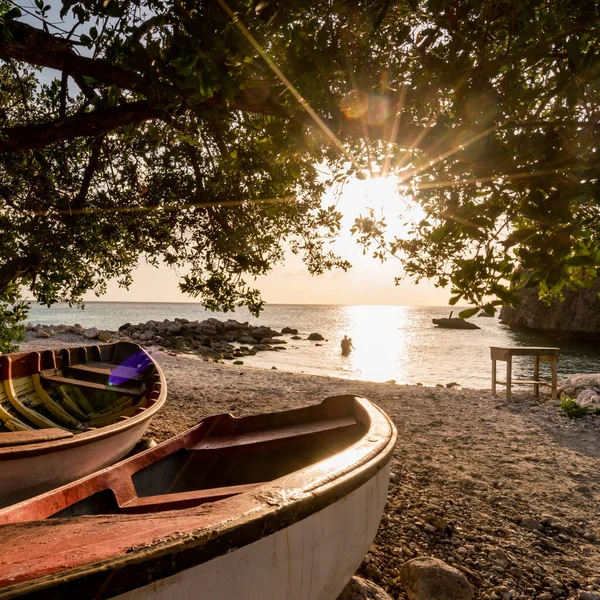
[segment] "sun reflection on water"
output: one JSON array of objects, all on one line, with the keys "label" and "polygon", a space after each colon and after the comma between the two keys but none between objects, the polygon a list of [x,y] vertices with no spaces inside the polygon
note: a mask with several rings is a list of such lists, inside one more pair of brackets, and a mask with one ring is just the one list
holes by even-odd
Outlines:
[{"label": "sun reflection on water", "polygon": [[[408,382],[408,363],[410,359],[410,349],[414,342],[413,338],[414,334],[406,324],[410,316],[410,307],[389,306],[343,306],[343,315],[339,322],[338,329],[331,350],[332,354],[338,352],[342,370],[352,372],[353,377],[374,381],[387,381],[393,377],[398,384]],[[341,356],[339,343],[345,334],[352,338],[354,349],[348,357]]]}]

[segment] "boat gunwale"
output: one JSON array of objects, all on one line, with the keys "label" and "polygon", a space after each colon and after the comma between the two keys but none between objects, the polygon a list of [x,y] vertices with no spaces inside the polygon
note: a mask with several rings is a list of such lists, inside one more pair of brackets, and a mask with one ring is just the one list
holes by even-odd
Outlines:
[{"label": "boat gunwale", "polygon": [[[345,395],[353,398],[359,409],[375,417],[361,438],[340,452],[275,480],[252,492],[220,501],[222,506],[246,503],[250,508],[227,519],[220,519],[214,527],[204,526],[192,530],[178,531],[178,539],[168,538],[150,542],[140,548],[136,547],[112,557],[18,583],[0,590],[0,598],[13,598],[17,597],[44,598],[49,591],[56,598],[66,598],[88,593],[92,590],[102,590],[98,597],[112,597],[183,571],[250,544],[299,522],[328,507],[364,485],[390,462],[397,438],[397,429],[382,409],[361,397]],[[169,518],[174,520],[183,513],[193,514],[196,508],[134,516],[139,520],[146,520],[151,524],[153,518]],[[358,455],[355,460],[332,472],[327,472],[326,463],[345,453]],[[277,500],[277,493],[269,498],[269,491],[285,488],[285,480],[298,480],[290,489],[298,491],[299,495]],[[322,475],[312,486],[306,486],[301,483],[319,471]],[[84,525],[97,516],[78,517]],[[57,525],[46,521],[37,521],[41,525]],[[149,581],[147,574],[151,571],[154,578]],[[112,575],[106,581],[108,570]],[[122,515],[126,519],[132,515]]]},{"label": "boat gunwale", "polygon": [[[145,349],[132,342],[115,342],[114,345],[123,344],[130,344],[139,348],[151,361],[154,372],[159,378],[160,391],[158,397],[154,399],[147,398],[147,403],[143,411],[133,415],[125,420],[119,420],[109,425],[74,434],[71,438],[53,441],[35,443],[13,447],[0,447],[0,462],[5,461],[23,459],[72,448],[101,440],[126,431],[153,417],[163,405],[166,399],[166,379],[160,366]],[[18,357],[41,352],[40,351],[21,352],[4,356]],[[68,350],[79,350],[90,346],[72,346]],[[44,352],[61,352],[63,348],[44,350]],[[150,394],[153,388],[149,388],[146,393]],[[24,377],[30,377],[36,373],[32,373]]]}]

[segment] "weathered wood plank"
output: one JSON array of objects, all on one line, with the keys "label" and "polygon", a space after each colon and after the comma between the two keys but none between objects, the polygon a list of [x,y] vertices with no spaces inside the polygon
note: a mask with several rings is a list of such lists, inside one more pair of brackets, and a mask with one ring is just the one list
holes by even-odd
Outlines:
[{"label": "weathered wood plank", "polygon": [[308,423],[283,427],[276,429],[270,429],[248,433],[242,433],[238,435],[232,435],[208,437],[192,448],[194,450],[207,450],[227,448],[273,442],[283,440],[292,440],[295,438],[323,433],[352,427],[356,425],[356,419],[352,416],[348,416],[314,423]]},{"label": "weathered wood plank", "polygon": [[135,513],[159,510],[165,510],[178,509],[195,506],[207,502],[215,501],[246,492],[254,490],[265,484],[265,482],[249,484],[197,490],[138,498],[125,504],[120,507],[121,511],[126,513],[131,512]]}]

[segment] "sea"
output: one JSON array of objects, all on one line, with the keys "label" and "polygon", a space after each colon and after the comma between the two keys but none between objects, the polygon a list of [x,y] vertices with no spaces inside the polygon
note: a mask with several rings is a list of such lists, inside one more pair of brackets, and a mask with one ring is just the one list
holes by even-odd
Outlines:
[{"label": "sea", "polygon": [[[463,387],[489,389],[491,377],[490,346],[551,346],[560,348],[559,376],[582,372],[600,373],[600,350],[597,344],[568,341],[511,330],[494,317],[474,317],[470,319],[482,329],[476,330],[459,330],[441,329],[433,325],[432,319],[449,316],[450,308],[442,306],[348,306],[332,305],[268,304],[257,320],[244,308],[228,313],[208,312],[196,303],[95,302],[86,302],[84,309],[59,304],[49,308],[32,303],[28,321],[34,324],[80,324],[85,327],[116,330],[125,323],[139,324],[152,320],[160,321],[184,318],[193,321],[212,317],[222,320],[230,319],[280,330],[284,327],[296,328],[303,339],[295,341],[286,335],[286,350],[260,353],[244,359],[245,364],[256,367],[379,382],[394,381],[399,384],[445,385],[455,383]],[[532,357],[516,357],[513,361],[513,377],[531,379]],[[349,356],[341,356],[340,342],[344,335],[352,338],[354,349]],[[305,339],[311,333],[320,333],[326,340],[316,342]],[[548,365],[541,364],[542,375],[548,374]],[[503,378],[503,363],[499,363],[499,377]],[[454,308],[455,315],[462,309]]]}]

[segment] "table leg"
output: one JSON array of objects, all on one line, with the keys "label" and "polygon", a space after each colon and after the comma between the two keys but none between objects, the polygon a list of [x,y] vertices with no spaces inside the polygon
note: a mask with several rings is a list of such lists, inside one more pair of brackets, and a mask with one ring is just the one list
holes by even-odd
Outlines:
[{"label": "table leg", "polygon": [[552,357],[551,365],[552,377],[552,393],[551,397],[553,401],[557,399],[557,369],[558,357]]},{"label": "table leg", "polygon": [[[539,371],[540,357],[538,356],[534,356],[534,378],[533,376],[534,381],[539,381]],[[538,384],[534,384],[534,397],[538,398],[539,396],[539,386]]]},{"label": "table leg", "polygon": [[491,387],[492,395],[496,397],[496,360],[492,358],[492,383]]},{"label": "table leg", "polygon": [[512,356],[510,356],[507,361],[506,380],[506,397],[509,402],[511,399],[511,389],[512,367]]}]

